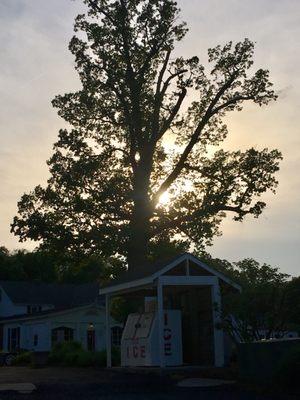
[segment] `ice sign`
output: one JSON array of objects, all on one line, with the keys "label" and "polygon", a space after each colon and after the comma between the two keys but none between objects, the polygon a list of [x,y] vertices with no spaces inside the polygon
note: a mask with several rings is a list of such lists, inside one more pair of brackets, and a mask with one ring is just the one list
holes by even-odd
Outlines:
[{"label": "ice sign", "polygon": [[[121,366],[156,366],[160,365],[162,355],[164,359],[165,366],[175,366],[182,365],[182,347],[181,324],[181,310],[163,310],[163,325],[159,331],[158,316],[157,312],[148,312],[141,314],[129,314],[123,333],[121,343]],[[162,341],[160,335],[162,335]]]},{"label": "ice sign", "polygon": [[135,334],[135,338],[146,338],[149,336],[153,320],[154,316],[154,313],[146,313],[141,315],[139,321],[137,325],[137,329]]},{"label": "ice sign", "polygon": [[134,339],[136,333],[137,327],[139,323],[140,318],[140,314],[130,314],[127,319],[125,327],[123,333],[122,337],[125,339]]}]

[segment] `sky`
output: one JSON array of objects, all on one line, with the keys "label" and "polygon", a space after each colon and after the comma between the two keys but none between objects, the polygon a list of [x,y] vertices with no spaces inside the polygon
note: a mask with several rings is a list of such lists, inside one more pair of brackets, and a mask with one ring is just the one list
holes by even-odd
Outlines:
[{"label": "sky", "polygon": [[[232,114],[226,119],[230,133],[224,144],[224,148],[234,150],[255,147],[259,149],[266,147],[280,149],[284,156],[278,176],[279,184],[276,195],[266,194],[263,198],[267,203],[267,208],[258,220],[248,216],[242,223],[232,221],[229,216],[222,225],[223,236],[215,239],[212,247],[207,250],[214,256],[234,261],[249,257],[278,267],[284,272],[294,275],[300,275],[300,77],[300,0],[180,0],[181,14],[190,29],[184,41],[178,45],[176,52],[186,57],[196,55],[205,63],[207,59],[207,48],[232,40],[239,41],[247,37],[256,42],[255,66],[269,68],[279,100],[266,107],[249,105],[241,112]],[[45,184],[48,174],[46,161],[50,156],[58,131],[64,124],[50,104],[55,95],[75,90],[80,87],[74,67],[73,57],[68,50],[68,43],[73,33],[73,19],[83,8],[81,0],[0,0],[0,40],[1,52],[0,75],[0,243],[11,250],[19,248],[33,249],[34,243],[20,243],[10,232],[10,224],[17,211],[17,204],[22,194],[31,190],[38,184]]]}]

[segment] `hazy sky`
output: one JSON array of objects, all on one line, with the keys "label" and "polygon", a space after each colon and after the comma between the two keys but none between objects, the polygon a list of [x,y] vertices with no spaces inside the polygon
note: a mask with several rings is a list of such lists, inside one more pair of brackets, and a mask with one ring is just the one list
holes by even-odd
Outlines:
[{"label": "hazy sky", "polygon": [[[182,16],[188,23],[190,30],[184,42],[178,47],[178,52],[185,56],[197,55],[205,62],[207,48],[231,40],[236,41],[248,37],[256,42],[255,67],[268,67],[271,72],[271,77],[280,96],[279,100],[266,108],[248,106],[243,112],[231,114],[228,122],[230,133],[225,145],[228,149],[245,149],[252,146],[278,148],[283,152],[284,157],[278,177],[280,182],[277,194],[263,196],[269,205],[260,219],[247,218],[243,223],[232,222],[229,218],[223,225],[223,236],[216,239],[212,248],[208,249],[215,256],[235,261],[245,257],[251,257],[280,267],[282,271],[296,275],[300,275],[300,133],[300,0],[181,0]],[[12,249],[23,247],[32,249],[34,244],[20,244],[17,239],[9,233],[9,226],[16,211],[20,196],[38,184],[45,183],[48,173],[45,161],[49,158],[58,130],[63,124],[49,102],[56,94],[74,90],[79,84],[73,65],[73,58],[67,48],[72,33],[73,19],[82,8],[81,0],[0,0],[0,34],[1,52],[0,77],[0,244]]]}]

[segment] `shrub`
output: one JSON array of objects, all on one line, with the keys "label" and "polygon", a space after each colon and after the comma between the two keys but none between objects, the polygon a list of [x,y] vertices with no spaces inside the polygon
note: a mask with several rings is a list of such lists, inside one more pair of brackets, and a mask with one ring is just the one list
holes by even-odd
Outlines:
[{"label": "shrub", "polygon": [[64,354],[63,358],[62,363],[67,366],[76,366],[78,361],[78,359],[80,355],[83,351],[84,350],[78,350],[76,351],[68,352]]},{"label": "shrub", "polygon": [[106,367],[106,350],[102,350],[95,353],[95,366],[100,367]]},{"label": "shrub", "polygon": [[[87,351],[83,349],[81,344],[77,342],[71,342],[67,343],[60,343],[54,346],[54,347],[50,353],[48,359],[50,364],[59,364],[69,366],[89,367],[87,366],[106,367],[106,350],[94,352]],[[112,351],[112,365],[115,366],[120,365],[120,349],[113,346]]]},{"label": "shrub", "polygon": [[12,364],[13,365],[29,365],[31,362],[32,361],[31,356],[31,352],[26,351],[19,354],[13,359]]},{"label": "shrub", "polygon": [[59,343],[55,345],[49,355],[49,363],[56,364],[76,365],[76,361],[78,357],[78,354],[84,351],[81,344],[77,342],[65,342],[63,343]]},{"label": "shrub", "polygon": [[87,351],[81,351],[78,355],[77,361],[76,365],[80,367],[85,367],[94,366],[95,364],[95,353]]},{"label": "shrub", "polygon": [[112,365],[115,366],[120,366],[121,362],[121,355],[120,348],[118,347],[113,347],[112,350]]}]

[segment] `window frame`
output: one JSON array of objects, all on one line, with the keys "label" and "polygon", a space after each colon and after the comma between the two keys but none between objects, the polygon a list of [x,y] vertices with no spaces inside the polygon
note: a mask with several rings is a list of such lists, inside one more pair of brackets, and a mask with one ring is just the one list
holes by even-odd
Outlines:
[{"label": "window frame", "polygon": [[[59,343],[63,343],[70,342],[74,340],[74,329],[66,326],[61,326],[51,329],[51,343],[52,347],[57,344]],[[60,336],[63,337],[63,340],[59,340],[59,332],[62,332],[63,330],[63,335]]]},{"label": "window frame", "polygon": [[20,349],[21,329],[20,327],[11,327],[7,329],[7,345],[8,351],[13,352],[17,351]]},{"label": "window frame", "polygon": [[116,347],[120,347],[121,345],[121,341],[123,332],[123,328],[120,326],[114,326],[112,327],[111,328],[111,341],[112,345]]}]

